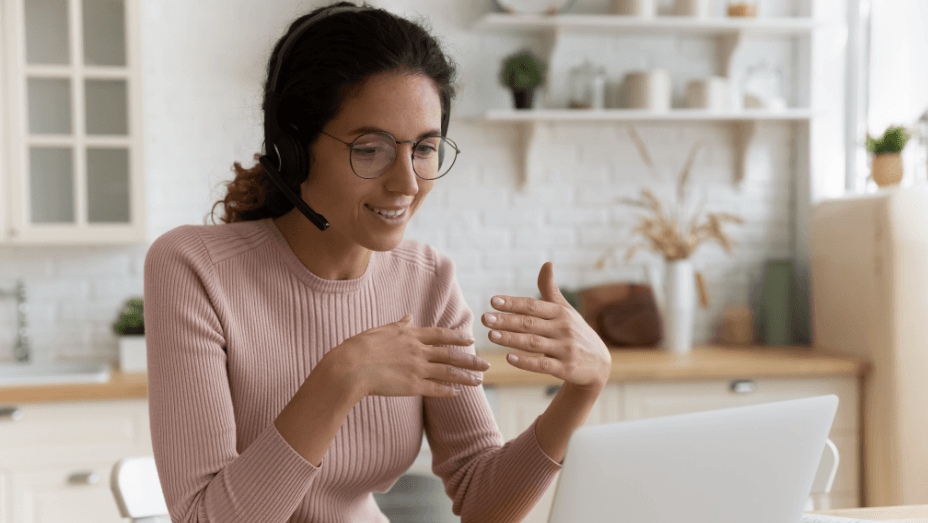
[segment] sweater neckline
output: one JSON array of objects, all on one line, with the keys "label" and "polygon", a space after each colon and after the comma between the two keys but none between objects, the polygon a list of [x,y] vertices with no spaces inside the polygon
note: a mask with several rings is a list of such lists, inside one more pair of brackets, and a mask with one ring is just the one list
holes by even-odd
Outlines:
[{"label": "sweater neckline", "polygon": [[320,292],[333,293],[345,293],[358,291],[369,282],[379,253],[373,250],[371,256],[363,274],[358,278],[346,280],[330,280],[319,277],[306,268],[297,256],[281,232],[271,218],[263,218],[255,221],[264,228],[275,245],[284,262],[297,277],[309,287]]}]

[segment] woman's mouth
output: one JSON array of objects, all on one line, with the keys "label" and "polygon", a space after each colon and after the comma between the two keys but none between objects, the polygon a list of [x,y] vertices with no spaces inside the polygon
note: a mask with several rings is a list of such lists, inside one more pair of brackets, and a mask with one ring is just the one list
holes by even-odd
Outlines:
[{"label": "woman's mouth", "polygon": [[365,204],[365,208],[372,214],[378,218],[390,224],[396,224],[405,221],[408,207],[397,210],[391,210],[375,208]]}]

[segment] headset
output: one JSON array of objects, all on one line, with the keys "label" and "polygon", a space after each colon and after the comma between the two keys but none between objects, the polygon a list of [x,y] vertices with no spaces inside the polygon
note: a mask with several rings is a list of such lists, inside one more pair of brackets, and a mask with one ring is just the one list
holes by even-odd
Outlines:
[{"label": "headset", "polygon": [[[312,210],[286,183],[279,173],[304,173],[309,167],[308,151],[300,139],[279,127],[277,119],[279,96],[277,89],[278,75],[290,49],[304,32],[315,23],[334,13],[352,11],[363,11],[365,7],[353,6],[332,6],[306,20],[290,35],[280,48],[275,66],[267,82],[264,125],[265,135],[265,154],[259,157],[259,161],[268,176],[288,199],[321,231],[325,231],[330,225],[322,215]],[[276,166],[270,155],[272,149],[276,154],[278,161]]]}]

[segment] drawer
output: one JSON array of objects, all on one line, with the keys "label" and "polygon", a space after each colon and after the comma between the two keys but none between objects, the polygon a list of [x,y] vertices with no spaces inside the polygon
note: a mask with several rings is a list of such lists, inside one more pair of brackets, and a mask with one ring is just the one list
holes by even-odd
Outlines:
[{"label": "drawer", "polygon": [[73,461],[76,455],[86,460],[107,459],[115,454],[132,455],[151,447],[148,427],[147,399],[118,400],[19,404],[6,406],[16,406],[21,414],[17,419],[0,419],[0,466],[9,467],[36,466],[64,461]]},{"label": "drawer", "polygon": [[[557,392],[557,386],[532,386],[504,387],[493,387],[492,397],[499,427],[505,441],[507,441],[521,434],[540,414],[544,412]],[[616,383],[609,383],[602,391],[588,417],[585,424],[596,424],[619,421],[622,407],[621,396],[622,386]]]},{"label": "drawer", "polygon": [[[831,433],[857,432],[859,427],[859,384],[855,377],[837,378],[733,380],[687,382],[628,382],[624,388],[624,411],[626,420],[630,420],[734,407],[831,394],[838,395],[839,404]],[[735,382],[741,382],[740,393],[733,390]]]},{"label": "drawer", "polygon": [[[68,466],[59,466],[13,470],[10,476],[10,488],[12,500],[12,521],[20,523],[125,523],[120,515],[110,488],[110,472],[114,462],[85,462]],[[80,481],[82,474],[85,478],[90,472],[95,474],[95,481],[89,482]]]}]

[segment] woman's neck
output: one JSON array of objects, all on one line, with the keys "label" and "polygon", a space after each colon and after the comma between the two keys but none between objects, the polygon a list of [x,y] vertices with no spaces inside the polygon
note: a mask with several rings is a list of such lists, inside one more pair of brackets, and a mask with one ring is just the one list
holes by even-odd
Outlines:
[{"label": "woman's neck", "polygon": [[366,270],[373,251],[354,243],[332,230],[322,232],[301,214],[298,209],[295,208],[285,215],[272,219],[297,257],[309,271],[320,278],[328,280],[346,280],[360,278]]}]

